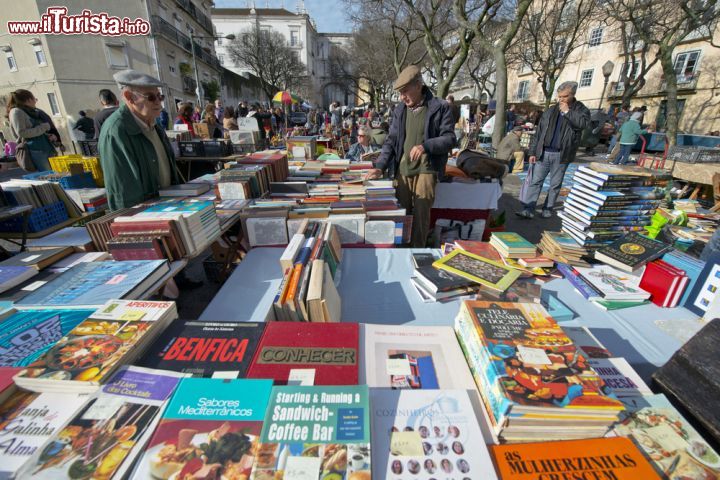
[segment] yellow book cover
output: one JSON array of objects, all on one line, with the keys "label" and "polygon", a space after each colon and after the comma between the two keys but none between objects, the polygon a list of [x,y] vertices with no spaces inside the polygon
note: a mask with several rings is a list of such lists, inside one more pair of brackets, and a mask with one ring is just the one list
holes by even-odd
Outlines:
[{"label": "yellow book cover", "polygon": [[513,282],[521,275],[520,271],[508,267],[502,264],[460,249],[455,249],[449,254],[433,263],[433,267],[445,270],[495,290],[502,292],[508,289]]}]

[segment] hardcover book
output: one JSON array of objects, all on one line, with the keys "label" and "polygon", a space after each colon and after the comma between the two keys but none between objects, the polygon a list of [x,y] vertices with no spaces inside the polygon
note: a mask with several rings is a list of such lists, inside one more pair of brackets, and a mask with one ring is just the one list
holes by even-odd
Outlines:
[{"label": "hardcover book", "polygon": [[371,480],[370,421],[371,414],[367,385],[355,386],[279,386],[273,387],[251,475],[252,480],[301,479],[352,480]]},{"label": "hardcover book", "polygon": [[15,379],[16,385],[35,391],[68,391],[92,393],[113,374],[118,367],[133,362],[177,314],[174,302],[147,302],[116,300],[109,302],[76,326],[31,363]]},{"label": "hardcover book", "polygon": [[37,270],[41,270],[51,265],[57,261],[73,253],[73,247],[64,247],[60,248],[54,248],[22,252],[0,263],[0,267],[13,266],[25,266],[34,268]]},{"label": "hardcover book", "polygon": [[278,384],[292,383],[294,378],[304,378],[304,384],[317,385],[357,385],[358,377],[359,325],[351,323],[311,323],[289,322],[269,322],[261,339],[252,362],[247,372],[247,378],[272,378]]},{"label": "hardcover book", "polygon": [[487,259],[498,262],[501,262],[501,256],[495,248],[490,243],[486,242],[463,240],[456,240],[454,243],[455,247]]},{"label": "hardcover book", "polygon": [[249,478],[254,461],[255,447],[258,443],[272,387],[272,380],[183,378],[177,387],[132,475],[132,480],[161,480],[193,478],[232,479]]},{"label": "hardcover book", "polygon": [[44,445],[49,438],[65,425],[75,413],[89,398],[85,395],[62,393],[45,393],[35,396],[24,397],[27,401],[12,402],[15,407],[0,415],[0,478],[5,479],[14,478],[23,465]]},{"label": "hardcover book", "polygon": [[444,292],[462,288],[468,287],[474,284],[471,280],[462,277],[456,274],[430,266],[424,266],[416,269],[417,278],[426,289],[432,293]]},{"label": "hardcover book", "polygon": [[158,371],[136,367],[129,367],[120,371],[76,413],[66,425],[52,436],[44,448],[36,453],[25,465],[20,476],[30,476],[36,479],[81,478],[122,478],[143,448],[159,419],[159,414],[183,375],[172,372]]},{"label": "hardcover book", "polygon": [[446,256],[433,263],[433,267],[445,270],[495,290],[504,291],[520,276],[520,272],[501,264],[459,249],[456,249]]},{"label": "hardcover book", "polygon": [[0,266],[0,293],[8,290],[16,286],[21,284],[34,276],[38,273],[37,269],[27,266]]},{"label": "hardcover book", "polygon": [[660,480],[661,478],[630,439],[620,437],[556,442],[547,442],[507,445],[497,445],[490,447],[500,477],[504,480],[533,480],[543,478],[609,478],[617,480]]},{"label": "hardcover book", "polygon": [[633,300],[644,300],[649,298],[650,294],[639,287],[641,276],[620,271],[612,267],[605,265],[596,265],[592,267],[576,267],[574,270],[587,282],[602,295],[603,299],[608,300],[620,300],[624,301]]},{"label": "hardcover book", "polygon": [[244,378],[266,325],[265,323],[236,322],[218,322],[187,320],[178,319],[167,328],[150,347],[138,364],[144,367],[181,372],[197,377]]},{"label": "hardcover book", "polygon": [[598,249],[595,253],[595,259],[596,259],[626,272],[632,272],[643,266],[649,262],[663,255],[670,247],[663,243],[638,234],[634,232],[630,232],[617,241],[605,247]]},{"label": "hardcover book", "polygon": [[490,480],[497,478],[490,455],[485,444],[466,390],[433,390],[395,391],[375,387],[371,392],[371,401],[373,408],[372,426],[374,458],[373,469],[373,478],[386,479],[468,478]]},{"label": "hardcover book", "polygon": [[630,438],[663,476],[670,478],[699,480],[720,478],[720,456],[685,419],[672,405],[664,395],[650,395],[638,400],[632,411],[622,422],[614,427],[613,431],[616,435]]},{"label": "hardcover book", "polygon": [[94,310],[27,310],[21,311],[9,310],[0,315],[0,320],[2,327],[0,331],[0,366],[7,367],[26,367],[40,358],[61,339],[92,314]]},{"label": "hardcover book", "polygon": [[92,306],[96,307],[104,305],[109,299],[131,297],[142,294],[169,270],[166,260],[156,260],[154,261],[92,262],[77,265],[41,287],[19,301],[17,305],[25,307],[36,306],[73,307]]}]

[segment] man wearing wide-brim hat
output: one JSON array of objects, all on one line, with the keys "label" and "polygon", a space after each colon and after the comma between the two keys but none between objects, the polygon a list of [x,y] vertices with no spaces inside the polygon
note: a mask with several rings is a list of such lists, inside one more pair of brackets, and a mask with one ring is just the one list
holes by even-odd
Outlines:
[{"label": "man wearing wide-brim hat", "polygon": [[449,154],[456,142],[452,109],[446,101],[434,97],[431,91],[424,85],[419,66],[410,66],[403,70],[394,84],[394,89],[399,92],[402,103],[394,111],[391,127],[374,170],[368,174],[368,178],[380,178],[383,172],[387,172],[389,177],[397,179],[397,196],[400,203],[413,217],[413,225],[411,246],[416,247],[425,247],[429,230],[431,209],[435,198],[435,189],[438,177],[443,175]]},{"label": "man wearing wide-brim hat", "polygon": [[113,76],[121,91],[121,96],[124,103],[104,122],[99,141],[99,151],[109,206],[111,210],[131,207],[157,195],[160,188],[179,183],[175,157],[165,132],[155,123],[162,110],[164,97],[159,90],[162,85],[158,79],[144,73],[133,70],[123,70]]}]

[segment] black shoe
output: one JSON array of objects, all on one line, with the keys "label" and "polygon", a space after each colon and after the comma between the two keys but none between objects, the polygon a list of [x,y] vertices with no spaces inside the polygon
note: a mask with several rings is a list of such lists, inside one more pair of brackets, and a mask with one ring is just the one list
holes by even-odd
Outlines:
[{"label": "black shoe", "polygon": [[516,215],[524,219],[532,219],[534,218],[534,214],[532,211],[528,210],[523,210],[519,212],[515,212]]},{"label": "black shoe", "polygon": [[188,290],[196,289],[204,285],[204,282],[200,281],[190,280],[187,276],[180,274],[175,277],[175,283],[179,289]]}]

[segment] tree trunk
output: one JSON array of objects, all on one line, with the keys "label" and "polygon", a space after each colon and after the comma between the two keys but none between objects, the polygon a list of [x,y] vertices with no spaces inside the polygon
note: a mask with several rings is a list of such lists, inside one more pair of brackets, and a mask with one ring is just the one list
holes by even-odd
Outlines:
[{"label": "tree trunk", "polygon": [[657,53],[661,56],[660,60],[663,71],[666,87],[667,98],[666,103],[666,121],[665,125],[666,131],[666,137],[669,145],[672,146],[676,144],[676,137],[679,123],[677,103],[677,80],[672,59],[672,50],[664,49],[661,46],[661,50]]},{"label": "tree trunk", "polygon": [[544,86],[545,101],[544,106],[546,111],[550,106],[552,102],[552,96],[555,89],[555,85],[557,81],[557,78],[551,78],[549,81],[549,87],[546,91]]},{"label": "tree trunk", "polygon": [[493,147],[497,148],[505,133],[507,94],[507,69],[506,56],[504,50],[496,47],[493,54],[496,65],[496,74],[495,93],[496,105],[495,120],[492,138]]},{"label": "tree trunk", "polygon": [[446,79],[438,80],[436,88],[436,97],[443,99],[448,95],[451,83],[451,82]]}]

